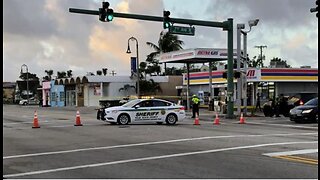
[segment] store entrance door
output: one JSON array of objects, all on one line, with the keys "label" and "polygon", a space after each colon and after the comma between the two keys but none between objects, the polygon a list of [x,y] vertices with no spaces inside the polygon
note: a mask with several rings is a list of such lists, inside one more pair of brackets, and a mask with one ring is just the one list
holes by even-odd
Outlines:
[{"label": "store entrance door", "polygon": [[76,106],[76,91],[74,90],[70,90],[66,91],[66,106]]}]

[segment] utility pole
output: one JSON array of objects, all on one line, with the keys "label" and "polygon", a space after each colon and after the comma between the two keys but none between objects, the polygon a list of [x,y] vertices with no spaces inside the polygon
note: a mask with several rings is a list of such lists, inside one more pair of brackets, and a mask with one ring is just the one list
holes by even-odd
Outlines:
[{"label": "utility pole", "polygon": [[263,66],[263,61],[262,50],[263,48],[267,48],[267,46],[265,45],[259,45],[261,46],[256,46],[254,47],[260,49],[260,56],[261,60],[260,63],[262,69]]}]

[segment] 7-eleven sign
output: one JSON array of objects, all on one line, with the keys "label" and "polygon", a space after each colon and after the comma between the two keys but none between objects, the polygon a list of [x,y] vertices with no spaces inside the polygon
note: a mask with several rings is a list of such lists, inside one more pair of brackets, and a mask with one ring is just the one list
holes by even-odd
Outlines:
[{"label": "7-eleven sign", "polygon": [[246,73],[247,81],[260,81],[261,79],[261,69],[248,69]]}]

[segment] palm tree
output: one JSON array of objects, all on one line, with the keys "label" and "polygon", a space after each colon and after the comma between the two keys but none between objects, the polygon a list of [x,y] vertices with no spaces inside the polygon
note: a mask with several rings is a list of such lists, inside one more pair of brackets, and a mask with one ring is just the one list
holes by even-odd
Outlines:
[{"label": "palm tree", "polygon": [[43,78],[45,80],[51,81],[52,80],[53,70],[45,70],[45,73],[48,75]]},{"label": "palm tree", "polygon": [[67,77],[70,77],[68,78],[72,77],[72,70],[68,70],[67,73]]},{"label": "palm tree", "polygon": [[66,78],[67,76],[66,72],[65,71],[59,72],[58,70],[57,75],[58,80],[60,78]]},{"label": "palm tree", "polygon": [[[150,42],[146,42],[146,44],[155,50],[154,52],[150,53],[147,57],[146,61],[151,64],[155,67],[153,71],[158,73],[160,67],[159,64],[158,60],[155,59],[155,57],[161,53],[163,53],[180,50],[183,49],[182,46],[184,44],[183,41],[179,40],[178,36],[176,35],[171,34],[168,32],[165,33],[161,32],[160,35],[160,37],[158,41],[158,45],[156,45]],[[165,67],[166,69],[166,65],[165,63]]]}]

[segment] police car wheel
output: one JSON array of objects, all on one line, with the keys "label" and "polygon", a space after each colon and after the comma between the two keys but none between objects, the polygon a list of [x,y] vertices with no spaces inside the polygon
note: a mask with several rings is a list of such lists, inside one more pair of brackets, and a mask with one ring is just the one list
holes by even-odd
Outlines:
[{"label": "police car wheel", "polygon": [[123,125],[125,125],[129,123],[130,119],[128,115],[126,114],[121,114],[119,115],[117,120],[118,124]]},{"label": "police car wheel", "polygon": [[176,115],[172,114],[169,114],[166,118],[166,123],[169,125],[173,125],[177,122],[177,118]]}]

